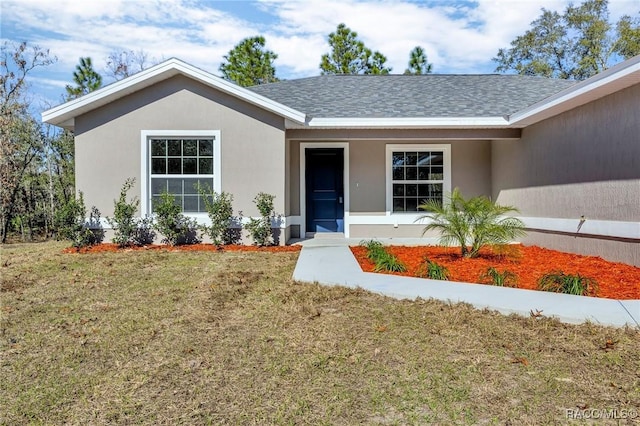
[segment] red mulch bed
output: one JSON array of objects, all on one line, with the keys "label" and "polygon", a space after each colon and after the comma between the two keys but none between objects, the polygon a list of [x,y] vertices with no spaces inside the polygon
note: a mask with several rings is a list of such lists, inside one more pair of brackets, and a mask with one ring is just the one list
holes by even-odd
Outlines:
[{"label": "red mulch bed", "polygon": [[[408,276],[415,276],[418,268],[425,257],[446,267],[449,272],[449,280],[472,283],[482,281],[480,277],[491,266],[501,271],[508,270],[517,276],[516,288],[537,290],[537,279],[545,274],[556,271],[562,271],[567,274],[578,274],[595,279],[599,287],[596,297],[616,299],[640,299],[640,268],[621,263],[607,261],[599,257],[578,255],[532,246],[515,245],[509,247],[514,251],[506,255],[497,255],[489,249],[482,250],[480,257],[472,259],[462,258],[459,253],[459,248],[450,248],[430,246],[411,247],[401,246],[390,246],[385,248],[391,253],[397,256],[407,267],[407,272],[393,274]],[[366,258],[367,251],[365,247],[358,246],[350,248],[364,272],[373,272],[374,264]]]},{"label": "red mulch bed", "polygon": [[181,251],[200,251],[217,252],[222,251],[235,252],[239,251],[252,252],[297,252],[301,250],[302,246],[267,246],[263,247],[244,245],[232,245],[218,246],[211,244],[199,244],[174,246],[166,245],[158,245],[136,246],[121,248],[116,244],[108,243],[104,243],[91,246],[80,248],[71,247],[64,250],[63,253],[97,253],[127,251],[146,251],[150,250]]}]

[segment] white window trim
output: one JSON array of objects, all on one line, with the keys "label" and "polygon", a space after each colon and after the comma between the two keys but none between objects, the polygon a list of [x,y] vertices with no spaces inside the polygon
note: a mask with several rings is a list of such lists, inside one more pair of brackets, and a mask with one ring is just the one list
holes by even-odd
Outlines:
[{"label": "white window trim", "polygon": [[306,149],[323,148],[343,148],[343,181],[344,201],[343,205],[344,211],[344,232],[345,238],[349,238],[349,212],[350,208],[349,181],[349,142],[304,142],[300,144],[300,173],[299,177],[300,181],[300,234],[303,239],[306,234]]},{"label": "white window trim", "polygon": [[[141,153],[141,189],[140,206],[141,216],[151,215],[151,188],[150,169],[149,140],[153,138],[172,138],[176,137],[185,138],[213,138],[213,153],[214,157],[213,162],[213,171],[214,181],[213,190],[219,194],[222,190],[221,163],[221,134],[220,130],[142,130],[140,143]],[[184,213],[186,216],[195,218],[199,220],[207,218],[206,213]],[[181,175],[175,175],[176,178]]]},{"label": "white window trim", "polygon": [[435,150],[443,152],[443,164],[444,168],[443,185],[443,198],[451,193],[451,144],[386,144],[385,167],[386,191],[386,216],[402,216],[402,222],[407,224],[407,221],[414,222],[420,219],[426,213],[420,212],[393,212],[392,180],[392,167],[391,163],[393,151],[422,151]]}]

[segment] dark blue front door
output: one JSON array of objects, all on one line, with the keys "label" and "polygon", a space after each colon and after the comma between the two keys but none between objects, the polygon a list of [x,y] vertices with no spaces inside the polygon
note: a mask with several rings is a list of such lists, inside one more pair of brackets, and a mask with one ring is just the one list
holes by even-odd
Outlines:
[{"label": "dark blue front door", "polygon": [[307,232],[344,232],[343,169],[343,148],[319,148],[317,149],[306,149],[305,159],[306,173],[306,226]]}]

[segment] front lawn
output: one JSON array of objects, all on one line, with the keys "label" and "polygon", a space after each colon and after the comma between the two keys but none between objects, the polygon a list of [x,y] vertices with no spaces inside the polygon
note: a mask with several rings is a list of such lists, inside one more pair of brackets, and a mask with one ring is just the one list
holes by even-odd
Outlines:
[{"label": "front lawn", "polygon": [[78,254],[63,253],[64,243],[4,245],[0,249],[2,379],[0,385],[0,424],[124,424],[532,424],[567,423],[567,411],[617,409],[616,413],[629,417],[640,404],[640,331],[636,329],[564,324],[547,318],[523,318],[434,301],[401,301],[358,290],[292,282],[291,277],[298,252],[186,252],[147,250]]}]

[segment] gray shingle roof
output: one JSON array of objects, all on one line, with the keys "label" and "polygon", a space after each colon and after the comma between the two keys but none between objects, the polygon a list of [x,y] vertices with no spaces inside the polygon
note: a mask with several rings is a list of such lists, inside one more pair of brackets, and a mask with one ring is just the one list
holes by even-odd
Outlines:
[{"label": "gray shingle roof", "polygon": [[473,117],[506,116],[533,104],[570,86],[576,82],[537,77],[516,75],[461,75],[430,74],[426,75],[386,75],[382,76],[360,75],[327,75],[291,80],[251,87],[248,89],[268,98],[317,118],[343,118],[458,117]]}]

